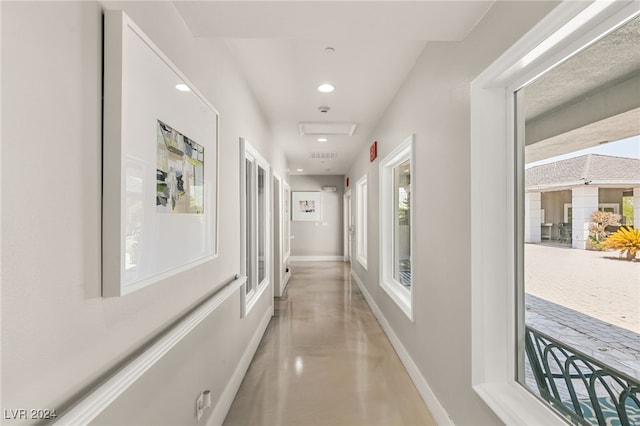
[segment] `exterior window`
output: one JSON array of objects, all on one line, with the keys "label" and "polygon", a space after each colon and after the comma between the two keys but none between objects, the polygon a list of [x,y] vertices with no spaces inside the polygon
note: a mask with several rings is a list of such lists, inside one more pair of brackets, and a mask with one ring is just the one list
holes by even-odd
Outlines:
[{"label": "exterior window", "polygon": [[407,287],[411,287],[411,241],[410,237],[411,233],[410,214],[410,173],[411,161],[408,160],[393,168],[394,208],[394,257],[393,262],[394,268],[393,279]]},{"label": "exterior window", "polygon": [[242,315],[245,316],[251,309],[260,296],[268,286],[270,253],[269,248],[269,219],[268,215],[269,191],[269,165],[259,153],[241,138],[241,149],[244,153],[242,164],[244,170],[242,172],[241,209],[243,217],[242,224],[242,254],[244,258],[242,262],[247,279],[242,296]]},{"label": "exterior window", "polygon": [[[633,297],[619,293],[611,303],[611,285],[620,286],[626,263],[613,252],[585,251],[583,245],[589,238],[589,225],[585,222],[598,208],[598,202],[632,194],[636,208],[640,203],[640,189],[624,176],[634,159],[603,159],[622,177],[615,183],[595,167],[602,157],[573,158],[583,148],[611,148],[617,139],[594,131],[592,126],[606,118],[606,108],[620,108],[612,91],[626,95],[624,71],[620,80],[612,81],[623,62],[608,55],[635,53],[628,43],[638,43],[638,27],[627,27],[638,18],[637,4],[618,2],[562,2],[471,83],[471,304],[472,388],[505,424],[559,425],[564,424],[637,424],[638,400],[638,368],[632,364],[612,366],[611,360],[622,353],[599,344],[627,341],[614,335],[612,320],[624,320],[631,300],[637,313],[637,275]],[[551,226],[556,239],[559,223],[571,221],[572,249],[559,242],[540,242],[541,227]],[[618,318],[604,320],[567,305],[587,296],[593,307],[613,307]],[[536,175],[533,163],[563,154],[572,155],[545,165],[554,172]],[[572,61],[576,51],[587,52],[594,47],[588,55],[605,59],[591,70],[586,57]],[[561,299],[557,302],[543,298],[538,285],[552,286]],[[554,71],[556,66],[573,66],[581,72],[569,72],[559,79],[542,70]],[[598,43],[607,28],[623,30],[619,39]],[[587,336],[576,331],[588,324],[600,324],[601,333]],[[605,77],[596,85],[583,85],[579,80],[597,74]],[[538,104],[531,85],[547,82],[548,91],[537,93]],[[640,333],[617,326],[616,331],[636,335],[630,341],[637,342]],[[571,110],[574,127],[564,126]],[[573,203],[563,218],[563,203]],[[545,223],[540,223],[539,210],[545,209]],[[571,321],[569,326],[558,327],[558,320]],[[636,215],[633,228],[640,228],[640,218]],[[598,110],[600,115],[578,113]],[[586,351],[578,349],[584,344],[592,346]],[[565,94],[562,101],[551,95]],[[624,33],[634,34],[624,42]],[[606,196],[598,187],[607,186]],[[571,81],[571,95],[565,90]],[[637,58],[629,62],[637,67]],[[597,173],[586,173],[587,167]]]},{"label": "exterior window", "polygon": [[356,258],[366,270],[367,268],[367,234],[368,212],[367,177],[366,175],[356,182],[357,209],[356,224],[357,243],[356,248]]},{"label": "exterior window", "polygon": [[380,283],[389,295],[399,306],[408,317],[413,320],[412,296],[413,292],[412,267],[412,216],[411,212],[412,200],[412,190],[411,185],[413,170],[413,153],[414,139],[413,135],[403,142],[380,163],[381,210],[380,214],[381,256]]},{"label": "exterior window", "polygon": [[[640,17],[635,19],[549,71],[516,92],[516,108],[518,143],[518,188],[519,192],[517,234],[518,315],[519,319],[517,379],[522,385],[568,421],[577,424],[637,424],[640,420],[640,373],[636,364],[627,363],[629,359],[637,360],[640,355],[640,310],[638,306],[638,271],[626,268],[613,252],[606,252],[608,240],[621,226],[620,206],[630,185],[640,185],[640,175],[627,180],[627,170],[640,170],[640,156],[637,152],[638,137],[617,141],[615,132],[604,130],[600,136],[589,139],[566,133],[554,139],[555,133],[544,140],[531,140],[528,135],[553,120],[557,121],[568,112],[582,113],[587,126],[602,126],[571,103],[560,108],[553,104],[546,104],[549,94],[557,88],[553,83],[570,77],[574,88],[565,94],[577,100],[588,96],[588,104],[610,108],[625,100],[619,95],[612,96],[611,80],[603,81],[595,90],[589,77],[606,65],[609,79],[626,73],[624,66],[612,64],[616,50],[610,47],[623,43],[640,43]],[[546,217],[564,218],[561,230],[568,226],[570,238],[559,238],[558,242],[544,243],[524,225],[540,206],[530,195],[529,204],[519,203],[535,190],[540,191],[546,201]],[[639,57],[622,54],[636,68],[640,67]],[[571,203],[553,203],[567,197],[567,188],[571,193]],[[577,76],[573,71],[578,64],[584,76]],[[633,41],[626,37],[629,32],[634,33]],[[571,243],[569,251],[563,242]]]}]

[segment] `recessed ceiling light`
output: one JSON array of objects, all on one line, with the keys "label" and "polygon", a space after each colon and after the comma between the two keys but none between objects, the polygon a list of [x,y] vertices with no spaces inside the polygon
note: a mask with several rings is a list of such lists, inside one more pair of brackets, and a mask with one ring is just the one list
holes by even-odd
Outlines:
[{"label": "recessed ceiling light", "polygon": [[186,84],[182,83],[181,83],[175,86],[176,89],[183,92],[189,92],[190,90],[190,89]]},{"label": "recessed ceiling light", "polygon": [[297,172],[301,172],[304,170],[300,168],[299,169],[298,167]]},{"label": "recessed ceiling light", "polygon": [[318,87],[318,91],[322,92],[323,93],[330,93],[334,91],[335,89],[336,88],[332,85],[328,83],[323,83]]},{"label": "recessed ceiling light", "polygon": [[321,137],[322,138],[318,138],[317,141],[320,142],[327,142],[328,140],[327,138]]}]

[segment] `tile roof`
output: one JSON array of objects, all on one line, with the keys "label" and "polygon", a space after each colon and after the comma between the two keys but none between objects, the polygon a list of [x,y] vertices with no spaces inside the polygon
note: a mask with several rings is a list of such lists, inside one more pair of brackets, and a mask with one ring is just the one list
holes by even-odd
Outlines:
[{"label": "tile roof", "polygon": [[593,154],[589,154],[534,167],[525,170],[525,189],[552,187],[566,187],[582,185],[586,182],[594,184],[611,185],[619,184],[624,185],[640,185],[640,159],[627,158]]}]

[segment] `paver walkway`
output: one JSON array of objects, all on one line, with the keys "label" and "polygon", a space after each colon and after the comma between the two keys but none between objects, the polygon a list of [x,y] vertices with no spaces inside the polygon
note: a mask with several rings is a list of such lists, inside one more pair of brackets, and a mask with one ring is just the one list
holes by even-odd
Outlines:
[{"label": "paver walkway", "polygon": [[606,252],[590,251],[533,244],[526,244],[525,249],[525,292],[600,320],[640,334],[640,261],[630,262],[618,259],[618,252]]},{"label": "paver walkway", "polygon": [[625,373],[640,380],[640,335],[581,313],[528,294],[525,297],[525,322],[534,328],[561,341],[586,354],[605,363],[615,369]]},{"label": "paver walkway", "polygon": [[[619,260],[616,252],[601,252],[580,250],[562,247],[527,244],[525,248],[525,322],[540,331],[554,337],[616,369],[640,380],[640,261],[631,262]],[[526,379],[529,386],[535,388],[532,373],[527,368]]]}]

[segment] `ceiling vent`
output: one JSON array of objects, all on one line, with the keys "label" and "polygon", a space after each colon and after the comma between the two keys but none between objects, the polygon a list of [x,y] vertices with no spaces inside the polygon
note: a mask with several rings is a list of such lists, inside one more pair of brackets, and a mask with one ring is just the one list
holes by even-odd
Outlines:
[{"label": "ceiling vent", "polygon": [[354,133],[358,123],[348,122],[300,122],[298,125],[299,131],[301,136],[310,135],[345,135],[352,136]]},{"label": "ceiling vent", "polygon": [[311,152],[310,154],[310,158],[312,159],[329,160],[337,159],[338,153],[336,152]]}]

